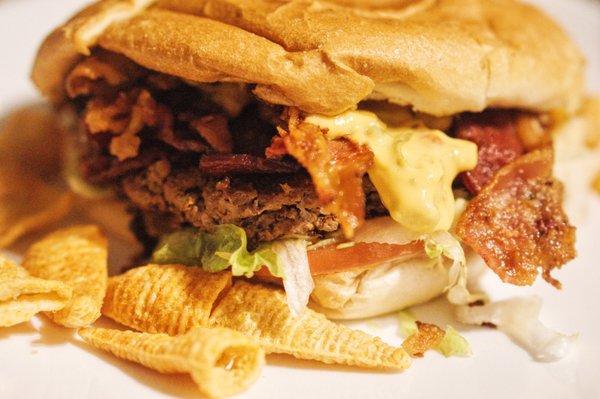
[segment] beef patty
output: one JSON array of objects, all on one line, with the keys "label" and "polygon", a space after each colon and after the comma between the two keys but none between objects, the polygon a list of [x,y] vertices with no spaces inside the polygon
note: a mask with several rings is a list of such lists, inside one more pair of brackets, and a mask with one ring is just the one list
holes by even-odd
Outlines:
[{"label": "beef patty", "polygon": [[[196,167],[180,168],[173,168],[168,161],[162,160],[154,163],[147,168],[124,178],[122,182],[122,192],[140,212],[148,234],[155,237],[187,225],[191,225],[204,230],[210,230],[218,224],[232,223],[245,229],[251,246],[255,246],[258,242],[271,241],[282,237],[299,236],[321,237],[338,230],[339,224],[334,216],[323,211],[319,206],[310,178],[304,173],[275,176],[234,176],[216,177],[206,176]],[[370,181],[365,181],[365,188],[368,193],[367,202],[369,212],[372,216],[386,213]]]}]

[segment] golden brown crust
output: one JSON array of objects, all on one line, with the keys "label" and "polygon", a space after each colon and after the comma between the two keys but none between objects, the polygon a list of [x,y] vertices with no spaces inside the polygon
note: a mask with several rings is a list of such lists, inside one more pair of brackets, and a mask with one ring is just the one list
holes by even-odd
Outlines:
[{"label": "golden brown crust", "polygon": [[553,269],[561,267],[576,256],[575,243],[575,228],[569,222],[562,208],[563,198],[563,185],[552,177],[553,153],[551,147],[531,152],[518,158],[500,169],[483,189],[469,204],[457,223],[455,231],[456,235],[482,257],[488,266],[505,282],[517,285],[529,285],[533,284],[541,268],[543,278],[558,289],[561,283],[551,276]]},{"label": "golden brown crust", "polygon": [[445,333],[444,330],[433,324],[424,323],[417,321],[416,322],[418,330],[414,333],[406,338],[402,345],[403,349],[412,357],[423,357],[425,352],[438,346],[444,337]]},{"label": "golden brown crust", "polygon": [[[359,0],[337,0],[337,4],[319,1],[213,0],[160,0],[154,6],[144,9],[150,1],[130,0],[105,0],[83,12],[89,20],[66,23],[65,28],[51,34],[40,50],[32,75],[40,90],[55,99],[62,92],[61,83],[73,62],[73,52],[76,47],[83,53],[87,48],[96,45],[124,54],[144,66],[195,81],[237,81],[257,84],[254,93],[268,102],[297,106],[307,112],[334,114],[342,112],[368,96],[411,105],[418,110],[437,115],[445,115],[465,111],[479,111],[487,107],[506,106],[539,110],[576,108],[581,96],[584,62],[577,48],[557,25],[536,8],[510,0],[380,1],[367,7]],[[90,34],[90,20],[107,27],[102,33]],[[115,7],[115,16],[106,16],[106,8]]]},{"label": "golden brown crust", "polygon": [[64,80],[66,75],[77,62],[82,55],[89,55],[90,49],[107,26],[114,22],[132,17],[155,0],[104,0],[93,3],[79,12],[63,25],[58,27],[46,37],[38,51],[31,74],[31,78],[43,94],[53,101],[60,101],[64,96]]}]

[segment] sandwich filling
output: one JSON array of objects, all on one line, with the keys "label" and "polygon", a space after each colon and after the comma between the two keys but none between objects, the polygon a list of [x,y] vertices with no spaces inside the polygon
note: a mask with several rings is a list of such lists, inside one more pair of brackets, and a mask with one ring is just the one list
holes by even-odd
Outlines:
[{"label": "sandwich filling", "polygon": [[[396,254],[406,259],[408,249],[423,252],[429,237],[448,231],[478,252],[504,281],[519,285],[532,284],[540,268],[545,279],[558,287],[550,272],[574,257],[574,231],[562,210],[562,187],[552,176],[553,158],[550,139],[551,117],[518,110],[492,110],[443,118],[419,114],[398,106],[368,102],[358,104],[359,109],[332,117],[305,114],[293,107],[273,106],[257,100],[246,85],[231,83],[196,84],[145,69],[114,53],[98,50],[75,66],[66,80],[66,89],[80,118],[77,146],[79,173],[87,183],[111,187],[130,204],[147,239],[152,242],[176,232],[188,231],[196,244],[189,257],[212,257],[218,270],[237,254],[242,274],[252,275],[264,263],[275,274],[282,274],[273,257],[298,259],[295,250],[264,252],[268,243],[295,240],[301,248],[317,251],[336,249],[342,258],[329,257],[332,268],[342,259],[354,268],[362,266],[348,260],[367,254]],[[351,241],[366,221],[380,216],[389,217],[409,233],[410,241],[378,243],[405,248],[379,248]],[[313,254],[300,262],[323,274],[324,262]],[[237,244],[228,249],[212,243],[221,230]],[[456,198],[470,202],[463,214],[456,215]],[[448,246],[436,251],[428,248],[436,257],[448,252]]]}]

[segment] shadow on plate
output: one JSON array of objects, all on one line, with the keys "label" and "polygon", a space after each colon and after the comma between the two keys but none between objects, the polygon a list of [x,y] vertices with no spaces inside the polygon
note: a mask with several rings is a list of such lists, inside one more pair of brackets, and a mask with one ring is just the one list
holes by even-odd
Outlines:
[{"label": "shadow on plate", "polygon": [[5,328],[0,328],[0,340],[7,339],[13,336],[22,335],[28,335],[36,333],[37,329],[33,326],[31,322],[25,322],[14,326]]},{"label": "shadow on plate", "polygon": [[73,343],[75,340],[75,330],[66,328],[56,324],[48,318],[44,316],[38,317],[40,324],[37,330],[39,334],[38,338],[31,342],[32,346],[42,346],[42,347],[62,345],[66,343]]},{"label": "shadow on plate", "polygon": [[280,354],[269,354],[266,359],[269,366],[282,367],[288,369],[300,369],[312,371],[330,371],[357,374],[401,374],[401,371],[395,370],[388,370],[368,369],[351,366],[332,364],[327,364],[312,360],[298,359],[290,355]]},{"label": "shadow on plate", "polygon": [[[79,348],[118,369],[133,379],[157,391],[169,396],[181,398],[200,398],[199,393],[197,388],[191,377],[185,374],[163,374],[145,367],[136,363],[121,359],[107,352],[102,351],[91,346],[79,339],[74,339],[72,343]],[[117,327],[123,330],[123,326],[118,326],[113,322],[102,318],[99,322],[95,323],[94,327],[113,328]]]}]

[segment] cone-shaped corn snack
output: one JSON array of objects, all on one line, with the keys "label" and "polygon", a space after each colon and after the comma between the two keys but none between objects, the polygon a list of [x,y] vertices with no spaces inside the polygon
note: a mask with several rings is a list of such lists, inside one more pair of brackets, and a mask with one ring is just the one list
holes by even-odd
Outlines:
[{"label": "cone-shaped corn snack", "polygon": [[395,348],[384,343],[380,339],[329,321],[324,316],[309,309],[296,318],[291,315],[283,290],[240,281],[231,286],[229,274],[210,274],[196,268],[171,265],[150,265],[132,270],[125,274],[110,279],[107,296],[103,310],[104,314],[118,322],[138,330],[149,332],[182,333],[197,325],[219,326],[231,328],[254,338],[269,352],[284,353],[300,358],[367,367],[403,369],[409,366],[410,360],[403,348]]},{"label": "cone-shaped corn snack", "polygon": [[107,277],[107,239],[95,225],[71,227],[55,231],[30,247],[24,256],[23,265],[31,275],[41,278],[61,281],[73,287],[73,296],[68,304],[60,311],[47,314],[53,321],[66,327],[75,328],[90,325],[101,315],[102,302],[106,291]]},{"label": "cone-shaped corn snack", "polygon": [[327,363],[335,363],[377,368],[406,369],[410,364],[410,360],[403,348],[395,348],[385,343],[378,338],[330,321],[322,314],[306,309],[301,315],[294,317],[290,312],[283,290],[276,289],[239,280],[218,304],[211,317],[211,325],[226,327],[239,331],[258,340],[268,353],[286,353],[302,359],[312,359]]},{"label": "cone-shaped corn snack", "polygon": [[264,352],[257,343],[239,333],[228,329],[218,328],[213,329],[199,327],[191,330],[186,334],[173,337],[166,334],[153,334],[97,328],[87,328],[79,331],[79,335],[92,346],[112,353],[118,357],[139,363],[145,366],[163,373],[189,373],[203,394],[212,397],[228,396],[244,390],[257,379],[264,361]]},{"label": "cone-shaped corn snack", "polygon": [[183,334],[193,327],[207,325],[213,306],[221,294],[231,286],[231,273],[207,273],[198,268],[194,268],[178,265],[150,265],[133,269],[124,274],[110,278],[102,311],[104,315],[136,330],[153,333],[166,333],[172,335]]}]

